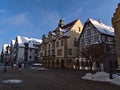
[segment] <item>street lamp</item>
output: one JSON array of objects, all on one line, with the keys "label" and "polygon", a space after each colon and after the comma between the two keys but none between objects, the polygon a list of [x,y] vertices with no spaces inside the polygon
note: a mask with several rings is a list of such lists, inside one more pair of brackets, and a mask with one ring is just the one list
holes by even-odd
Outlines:
[{"label": "street lamp", "polygon": [[[110,73],[109,78],[112,79],[114,78],[112,76],[113,72],[113,62],[110,60],[109,61],[109,75]],[[107,55],[109,58],[109,60],[111,58],[110,51],[111,53],[110,46],[106,44],[106,47]]]},{"label": "street lamp", "polygon": [[[105,51],[107,55],[107,57],[109,64],[109,71],[108,69],[109,73],[109,78],[112,79],[114,78],[112,76],[113,72],[113,62],[110,60],[111,56],[110,58],[111,54],[110,56],[111,49],[110,51],[110,46],[109,45],[111,44],[106,44],[104,41],[101,43],[104,47],[105,45]],[[112,43],[113,43],[113,42],[112,41]]]}]

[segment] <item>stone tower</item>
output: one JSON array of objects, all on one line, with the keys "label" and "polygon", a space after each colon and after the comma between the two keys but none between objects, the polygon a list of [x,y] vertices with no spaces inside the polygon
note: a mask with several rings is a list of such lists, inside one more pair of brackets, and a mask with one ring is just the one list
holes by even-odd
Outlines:
[{"label": "stone tower", "polygon": [[64,20],[62,17],[59,21],[58,26],[59,27],[61,28],[62,27],[65,25]]}]

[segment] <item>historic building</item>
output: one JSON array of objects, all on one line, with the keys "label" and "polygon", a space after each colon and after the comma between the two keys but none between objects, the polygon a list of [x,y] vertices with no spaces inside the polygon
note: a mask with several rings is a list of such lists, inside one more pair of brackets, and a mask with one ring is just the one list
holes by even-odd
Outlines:
[{"label": "historic building", "polygon": [[62,68],[75,68],[76,62],[77,59],[78,61],[78,39],[83,27],[81,22],[80,19],[78,19],[67,24],[65,24],[63,19],[62,18],[59,22],[58,26],[55,30],[51,31],[49,31],[48,36],[44,35],[43,34],[42,41],[42,42],[40,46],[40,50],[39,55],[41,56],[39,56],[41,61],[45,67],[49,67]]},{"label": "historic building", "polygon": [[10,60],[11,58],[10,63],[12,64],[16,63],[16,61],[14,57],[15,57],[15,49],[14,51],[15,40],[11,40],[10,47]]},{"label": "historic building", "polygon": [[[110,61],[112,61],[112,64],[115,68],[116,66],[116,59],[115,46],[115,42],[114,38],[115,40],[114,30],[113,28],[102,23],[102,21],[100,20],[97,21],[92,19],[88,19],[84,25],[84,26],[79,38],[79,57],[80,65],[80,69],[96,69],[97,65],[99,65],[99,68],[102,64],[102,68],[107,71],[111,68],[109,68],[110,66]],[[97,62],[98,60],[99,62],[99,63]],[[97,59],[99,58],[100,60]]]},{"label": "historic building", "polygon": [[1,61],[2,63],[9,62],[10,62],[10,44],[3,44],[2,48],[1,57]]},{"label": "historic building", "polygon": [[117,8],[113,16],[112,21],[113,26],[115,30],[116,44],[117,57],[118,61],[118,68],[120,68],[120,3],[119,3]]},{"label": "historic building", "polygon": [[17,62],[25,62],[29,64],[33,63],[34,62],[38,62],[38,52],[39,46],[42,41],[42,40],[37,39],[33,38],[20,36],[16,36],[16,38],[14,46],[14,53],[13,57],[14,55],[14,60]]}]

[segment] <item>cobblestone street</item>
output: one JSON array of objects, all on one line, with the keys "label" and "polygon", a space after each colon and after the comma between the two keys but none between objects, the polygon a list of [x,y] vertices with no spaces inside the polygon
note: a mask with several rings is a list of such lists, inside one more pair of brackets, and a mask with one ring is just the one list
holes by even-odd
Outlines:
[{"label": "cobblestone street", "polygon": [[[48,70],[40,70],[42,71],[26,69],[21,71],[17,70],[13,70],[9,69],[8,71],[7,69],[7,73],[0,72],[0,90],[120,90],[120,86],[119,86],[105,82],[97,82],[85,80],[81,79],[82,76],[85,75],[86,72],[85,71],[73,70],[61,70],[57,69],[57,70],[52,69]],[[1,82],[4,80],[8,80],[9,79],[19,79],[24,81],[22,82],[17,84],[9,83],[9,84]]]}]

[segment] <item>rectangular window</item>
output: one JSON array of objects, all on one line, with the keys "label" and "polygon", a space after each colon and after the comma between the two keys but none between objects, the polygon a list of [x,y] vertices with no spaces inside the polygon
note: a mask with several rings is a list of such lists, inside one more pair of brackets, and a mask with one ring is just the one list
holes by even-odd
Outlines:
[{"label": "rectangular window", "polygon": [[40,53],[41,58],[43,55],[43,53]]},{"label": "rectangular window", "polygon": [[44,56],[47,56],[47,51],[45,51],[44,54]]},{"label": "rectangular window", "polygon": [[47,49],[47,43],[45,46],[45,49]]},{"label": "rectangular window", "polygon": [[48,55],[50,55],[51,54],[49,49],[48,51]]},{"label": "rectangular window", "polygon": [[52,55],[55,55],[55,51],[56,50],[52,49]]},{"label": "rectangular window", "polygon": [[59,42],[57,40],[56,45],[56,47],[59,47]]},{"label": "rectangular window", "polygon": [[63,53],[63,50],[61,48],[60,51],[60,57]]},{"label": "rectangular window", "polygon": [[57,56],[59,56],[63,55],[63,51],[64,50],[60,49],[58,50],[57,51]]},{"label": "rectangular window", "polygon": [[50,43],[48,48],[50,49],[51,47]]},{"label": "rectangular window", "polygon": [[29,56],[29,60],[30,59],[33,57]]},{"label": "rectangular window", "polygon": [[61,41],[61,46],[63,46],[64,45],[64,41],[62,39]]},{"label": "rectangular window", "polygon": [[72,55],[72,49],[69,49],[68,52],[69,55]]},{"label": "rectangular window", "polygon": [[57,56],[59,56],[59,50],[57,50]]},{"label": "rectangular window", "polygon": [[53,41],[52,46],[52,48],[55,48],[55,43]]},{"label": "rectangular window", "polygon": [[36,48],[35,51],[36,55],[38,52],[38,50]]}]

